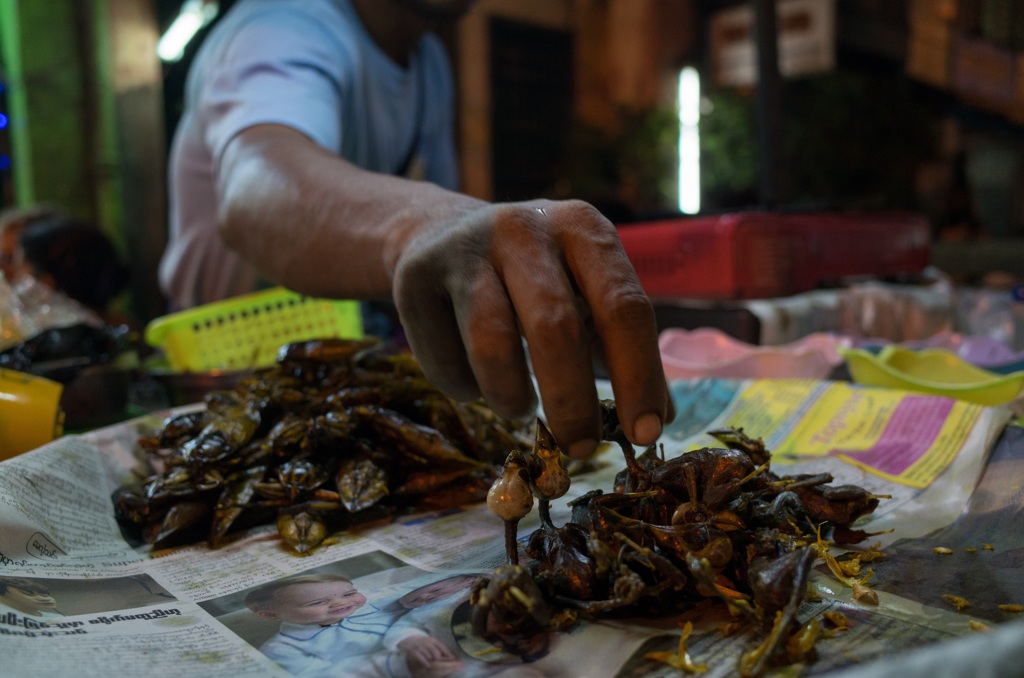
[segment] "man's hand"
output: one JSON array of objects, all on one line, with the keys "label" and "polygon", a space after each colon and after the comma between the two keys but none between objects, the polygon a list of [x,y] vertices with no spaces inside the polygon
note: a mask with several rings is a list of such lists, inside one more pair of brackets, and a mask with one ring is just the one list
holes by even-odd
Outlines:
[{"label": "man's hand", "polygon": [[484,396],[490,406],[507,417],[533,414],[535,397],[522,339],[526,341],[546,420],[559,445],[574,458],[592,454],[601,435],[593,365],[602,357],[608,370],[623,431],[634,444],[646,446],[658,439],[663,425],[674,416],[660,359],[653,308],[623,250],[613,225],[589,204],[577,201],[492,204],[429,184],[364,171],[333,155],[294,130],[269,124],[253,126],[236,136],[225,150],[218,172],[220,227],[224,240],[260,269],[266,278],[311,296],[366,299],[394,297],[412,349],[430,379],[446,393],[461,400]]},{"label": "man's hand", "polygon": [[624,432],[634,444],[649,445],[659,437],[664,423],[674,416],[659,354],[653,308],[625,254],[613,225],[591,206],[580,201],[532,202],[485,206],[469,212],[449,228],[422,230],[408,242],[394,268],[393,293],[410,345],[431,381],[455,398],[468,400],[482,395],[493,409],[506,416],[528,416],[535,407],[534,391],[521,338],[525,338],[548,426],[567,454],[578,459],[592,453],[599,442],[601,429],[593,367],[596,357],[605,359]]}]

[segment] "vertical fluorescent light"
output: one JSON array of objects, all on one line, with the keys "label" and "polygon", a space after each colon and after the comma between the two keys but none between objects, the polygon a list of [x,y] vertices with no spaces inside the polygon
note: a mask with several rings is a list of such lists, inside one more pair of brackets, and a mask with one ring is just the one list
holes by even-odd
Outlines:
[{"label": "vertical fluorescent light", "polygon": [[701,199],[700,180],[699,120],[700,116],[700,84],[698,72],[694,67],[685,67],[680,71],[678,85],[679,142],[678,151],[678,205],[680,212],[687,214],[695,214],[699,212]]},{"label": "vertical fluorescent light", "polygon": [[157,46],[157,52],[160,59],[166,62],[176,62],[182,58],[185,48],[196,33],[210,22],[216,15],[218,11],[218,3],[201,0],[186,0],[171,25],[160,39]]}]

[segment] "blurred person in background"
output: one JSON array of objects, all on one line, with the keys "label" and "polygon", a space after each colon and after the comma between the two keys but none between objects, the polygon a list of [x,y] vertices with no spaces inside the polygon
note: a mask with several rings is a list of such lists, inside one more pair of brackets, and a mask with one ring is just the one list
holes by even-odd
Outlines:
[{"label": "blurred person in background", "polygon": [[0,270],[8,283],[12,282],[15,273],[14,264],[19,238],[24,228],[33,222],[61,215],[61,211],[57,207],[47,204],[37,204],[23,208],[9,208],[0,213]]},{"label": "blurred person in background", "polygon": [[482,397],[498,413],[512,418],[536,413],[535,377],[549,427],[567,453],[580,459],[594,452],[602,435],[594,363],[603,356],[613,388],[624,433],[637,445],[653,444],[673,410],[658,352],[655,315],[610,221],[591,205],[578,201],[487,202],[459,193],[454,137],[454,83],[446,52],[434,30],[463,16],[475,0],[239,0],[207,35],[189,72],[183,115],[175,134],[170,157],[170,237],[158,274],[172,309],[188,308],[278,284],[310,296],[394,301],[406,340],[431,382],[459,401]]},{"label": "blurred person in background", "polygon": [[101,229],[90,223],[63,216],[52,216],[33,221],[21,231],[14,259],[15,276],[30,275],[38,281],[78,302],[111,325],[135,325],[132,319],[114,309],[114,302],[127,288],[130,278],[130,271],[123,263],[113,243]]}]

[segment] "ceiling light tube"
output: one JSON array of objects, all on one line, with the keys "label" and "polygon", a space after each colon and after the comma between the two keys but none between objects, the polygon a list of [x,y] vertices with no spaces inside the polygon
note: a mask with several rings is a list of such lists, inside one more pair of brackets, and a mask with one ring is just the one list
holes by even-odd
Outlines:
[{"label": "ceiling light tube", "polygon": [[160,39],[157,46],[157,53],[160,59],[165,62],[175,62],[181,59],[188,44],[199,30],[208,24],[216,15],[218,11],[218,2],[206,2],[202,0],[186,0],[179,13],[170,26]]}]

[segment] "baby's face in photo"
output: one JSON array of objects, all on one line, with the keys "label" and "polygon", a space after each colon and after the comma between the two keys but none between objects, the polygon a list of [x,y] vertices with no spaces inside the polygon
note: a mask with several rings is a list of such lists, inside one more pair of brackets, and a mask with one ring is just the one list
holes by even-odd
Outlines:
[{"label": "baby's face in photo", "polygon": [[410,609],[423,606],[446,597],[471,586],[475,580],[476,576],[466,575],[468,576],[450,578],[429,584],[412,591],[401,598],[399,603],[404,607]]},{"label": "baby's face in photo", "polygon": [[297,584],[280,590],[275,594],[271,605],[259,613],[264,618],[288,621],[296,623],[328,625],[336,623],[349,616],[366,604],[367,600],[350,582],[320,582]]}]

